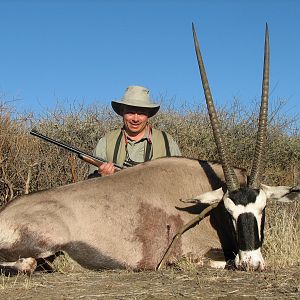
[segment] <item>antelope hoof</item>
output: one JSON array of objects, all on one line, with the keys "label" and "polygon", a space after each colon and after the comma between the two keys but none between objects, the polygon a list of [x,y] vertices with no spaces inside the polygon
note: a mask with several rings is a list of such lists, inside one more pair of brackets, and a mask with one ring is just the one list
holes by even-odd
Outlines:
[{"label": "antelope hoof", "polygon": [[33,258],[22,258],[17,261],[16,262],[15,266],[14,266],[19,272],[24,273],[29,275],[33,273],[35,270],[37,266],[37,261]]}]

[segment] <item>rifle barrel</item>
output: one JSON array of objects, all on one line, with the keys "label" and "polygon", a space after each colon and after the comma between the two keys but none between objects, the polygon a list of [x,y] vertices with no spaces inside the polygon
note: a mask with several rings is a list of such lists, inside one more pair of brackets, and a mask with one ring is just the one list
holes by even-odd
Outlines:
[{"label": "rifle barrel", "polygon": [[[84,160],[85,157],[88,158],[88,162],[92,164],[94,164],[90,161],[94,161],[93,160],[100,163],[103,163],[108,162],[103,159],[100,158],[93,155],[88,154],[74,147],[67,144],[53,139],[40,133],[36,130],[35,131],[34,129],[30,131],[30,134],[40,138],[48,142],[52,143],[56,145],[72,152],[76,154],[79,158]],[[114,166],[118,169],[123,169],[124,167],[120,165],[114,163]]]}]

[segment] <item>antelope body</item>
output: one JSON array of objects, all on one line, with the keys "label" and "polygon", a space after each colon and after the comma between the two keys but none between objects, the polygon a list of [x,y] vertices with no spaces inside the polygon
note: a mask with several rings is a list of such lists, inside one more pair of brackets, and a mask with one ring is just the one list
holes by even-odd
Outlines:
[{"label": "antelope body", "polygon": [[[185,223],[191,220],[202,208],[196,207],[186,210],[180,199],[186,199],[221,186],[222,170],[220,165],[183,158],[162,158],[120,172],[111,176],[93,179],[21,197],[8,204],[0,213],[0,258],[2,262],[10,262],[17,261],[20,257],[24,258],[31,257],[35,258],[46,257],[60,250],[66,251],[71,257],[82,265],[91,269],[114,268],[151,269],[156,267],[173,237]],[[192,254],[196,257],[201,257],[212,248],[220,248],[220,243],[216,229],[212,227],[209,218],[199,225],[187,232],[183,237],[174,254],[176,258],[185,255]],[[237,174],[242,182],[246,181],[244,171],[236,169]]]},{"label": "antelope body", "polygon": [[[249,182],[247,182],[245,171],[240,169],[234,169],[229,165],[212,100],[195,32],[193,28],[196,51],[208,108],[220,157],[221,164],[212,163],[184,158],[163,158],[148,162],[119,172],[111,176],[93,179],[21,197],[11,202],[0,211],[0,265],[13,267],[22,271],[33,271],[36,266],[35,258],[45,258],[60,250],[64,250],[76,261],[83,266],[93,269],[113,268],[154,269],[160,261],[176,233],[208,204],[219,202],[217,208],[212,211],[208,217],[182,235],[169,260],[174,261],[183,256],[189,256],[200,259],[214,249],[222,249],[224,253],[224,260],[235,258],[235,266],[242,269],[264,270],[265,264],[260,250],[263,241],[264,213],[267,197],[276,198],[287,197],[296,191],[288,187],[269,187],[257,184],[265,138],[268,86],[268,35],[266,30],[264,78],[262,105],[256,150]],[[193,199],[196,204],[188,207],[179,200]]]},{"label": "antelope body", "polygon": [[[0,211],[0,265],[5,266],[7,262],[19,262],[15,267],[25,271],[34,269],[36,265],[34,260],[30,260],[31,264],[27,265],[28,261],[24,259],[25,269],[20,263],[19,258],[45,258],[60,250],[64,250],[76,261],[83,266],[92,269],[118,268],[145,269],[153,269],[157,266],[174,235],[204,207],[197,205],[188,207],[179,199],[188,199],[220,187],[225,183],[221,164],[176,157],[154,160],[103,178],[97,178],[23,196],[12,201]],[[213,249],[224,249],[226,259],[233,258],[237,250],[234,239],[231,238],[230,225],[225,225],[222,204],[198,225],[186,232],[170,258],[172,262],[183,256],[203,257]],[[246,175],[243,169],[234,169],[241,184],[246,184]],[[280,190],[280,195],[288,193],[288,187]]]}]

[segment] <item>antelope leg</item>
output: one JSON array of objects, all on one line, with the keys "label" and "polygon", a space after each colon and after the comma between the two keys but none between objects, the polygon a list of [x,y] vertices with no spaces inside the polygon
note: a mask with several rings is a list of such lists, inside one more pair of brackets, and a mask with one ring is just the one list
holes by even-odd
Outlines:
[{"label": "antelope leg", "polygon": [[15,271],[17,273],[24,273],[29,274],[29,275],[33,273],[37,266],[37,263],[35,259],[31,257],[27,258],[21,258],[15,262],[1,262],[0,264],[1,270],[4,274],[8,273],[13,272],[14,275]]}]

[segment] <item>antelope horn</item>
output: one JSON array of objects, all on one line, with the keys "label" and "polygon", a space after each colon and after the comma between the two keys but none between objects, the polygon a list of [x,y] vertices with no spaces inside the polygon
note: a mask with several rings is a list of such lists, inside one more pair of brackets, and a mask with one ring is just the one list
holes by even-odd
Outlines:
[{"label": "antelope horn", "polygon": [[206,101],[208,111],[213,131],[214,138],[217,146],[219,157],[220,158],[224,174],[228,190],[231,191],[237,190],[240,186],[237,177],[229,163],[228,155],[225,150],[225,144],[222,136],[220,124],[217,116],[212,97],[202,57],[200,50],[198,41],[193,22],[192,25],[195,49],[197,57],[200,73]]},{"label": "antelope horn", "polygon": [[268,25],[266,24],[265,34],[264,57],[263,81],[262,85],[262,89],[261,104],[259,118],[257,137],[254,156],[252,164],[252,167],[248,183],[249,187],[257,188],[259,184],[259,180],[260,172],[262,168],[264,161],[264,156],[266,141],[267,129],[268,107],[269,82],[269,69],[270,59],[269,38]]}]

